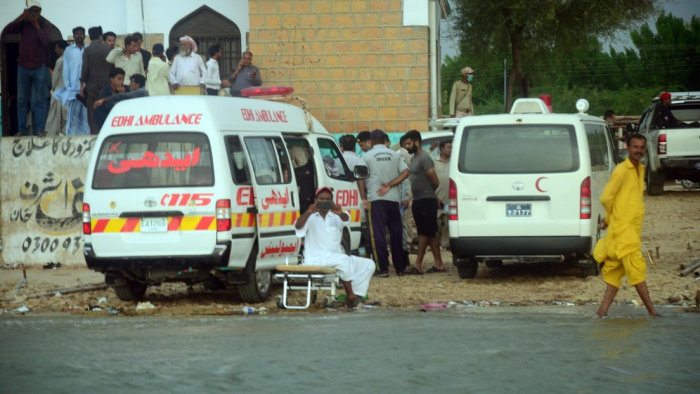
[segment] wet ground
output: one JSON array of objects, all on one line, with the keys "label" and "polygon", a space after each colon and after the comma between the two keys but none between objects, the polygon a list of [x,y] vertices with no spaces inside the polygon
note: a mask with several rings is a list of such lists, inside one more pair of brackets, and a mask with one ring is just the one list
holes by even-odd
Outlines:
[{"label": "wet ground", "polygon": [[595,306],[561,307],[481,308],[417,311],[366,310],[320,313],[293,312],[265,315],[189,318],[142,316],[81,317],[60,315],[28,316],[0,316],[0,393],[148,392],[187,393],[275,392],[308,393],[351,392],[558,393],[700,393],[700,378],[696,371],[700,362],[700,314],[682,312],[671,307],[659,308],[665,318],[648,318],[643,308],[613,306],[608,319],[594,319]]}]

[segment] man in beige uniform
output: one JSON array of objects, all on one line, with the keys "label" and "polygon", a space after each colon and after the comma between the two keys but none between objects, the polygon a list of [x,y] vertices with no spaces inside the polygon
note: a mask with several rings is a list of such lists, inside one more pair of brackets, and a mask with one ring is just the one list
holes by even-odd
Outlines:
[{"label": "man in beige uniform", "polygon": [[474,115],[474,111],[472,99],[472,87],[471,82],[473,78],[474,70],[469,67],[465,67],[462,71],[462,80],[454,82],[450,96],[449,111],[450,116],[459,118],[461,117]]}]

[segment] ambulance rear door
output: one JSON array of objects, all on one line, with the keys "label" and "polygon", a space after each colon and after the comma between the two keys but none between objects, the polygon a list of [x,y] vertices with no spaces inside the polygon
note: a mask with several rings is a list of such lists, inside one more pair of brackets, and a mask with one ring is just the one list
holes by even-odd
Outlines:
[{"label": "ambulance rear door", "polygon": [[361,235],[361,202],[358,188],[352,172],[347,165],[335,141],[330,136],[324,135],[316,135],[314,137],[321,160],[321,166],[323,170],[319,172],[318,181],[318,187],[327,186],[333,190],[334,198],[335,203],[339,205],[349,214],[351,223],[346,227],[349,231],[350,239],[344,238],[344,247],[348,247],[352,250],[356,250],[359,246]]},{"label": "ambulance rear door", "polygon": [[239,134],[243,141],[252,172],[251,180],[255,191],[254,196],[258,243],[258,256],[256,264],[256,270],[273,269],[276,265],[284,264],[287,256],[294,256],[299,252],[300,242],[296,237],[294,225],[300,214],[299,209],[299,199],[296,182],[291,166],[288,153],[280,133],[270,132],[249,132]]}]

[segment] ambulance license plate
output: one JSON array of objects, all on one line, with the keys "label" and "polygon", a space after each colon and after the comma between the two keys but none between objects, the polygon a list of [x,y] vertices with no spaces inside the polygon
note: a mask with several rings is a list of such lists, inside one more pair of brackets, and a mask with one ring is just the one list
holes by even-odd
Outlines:
[{"label": "ambulance license plate", "polygon": [[140,225],[141,232],[167,232],[168,222],[167,218],[163,217],[161,218],[142,218]]},{"label": "ambulance license plate", "polygon": [[506,217],[531,217],[532,211],[531,204],[506,204]]}]

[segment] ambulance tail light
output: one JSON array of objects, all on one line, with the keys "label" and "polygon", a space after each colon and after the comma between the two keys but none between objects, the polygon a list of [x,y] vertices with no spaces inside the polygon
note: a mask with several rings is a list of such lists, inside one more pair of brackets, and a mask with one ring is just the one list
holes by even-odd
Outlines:
[{"label": "ambulance tail light", "polygon": [[222,200],[217,200],[216,205],[216,215],[217,231],[231,231],[231,201],[228,199],[224,199]]},{"label": "ambulance tail light", "polygon": [[591,198],[590,177],[586,177],[581,185],[580,192],[580,219],[591,219]]},{"label": "ambulance tail light", "polygon": [[277,96],[282,96],[290,94],[294,92],[294,90],[292,87],[284,86],[273,86],[269,87],[254,87],[248,88],[241,90],[241,96],[246,97],[254,97]]},{"label": "ambulance tail light", "polygon": [[448,200],[448,210],[449,220],[458,220],[457,199],[457,191],[455,182],[451,179],[449,179]]},{"label": "ambulance tail light", "polygon": [[657,149],[657,153],[660,154],[666,154],[667,152],[667,135],[665,134],[660,134],[658,137]]},{"label": "ambulance tail light", "polygon": [[83,220],[83,234],[86,235],[91,235],[91,223],[90,208],[89,204],[85,203],[83,203],[82,222]]}]

